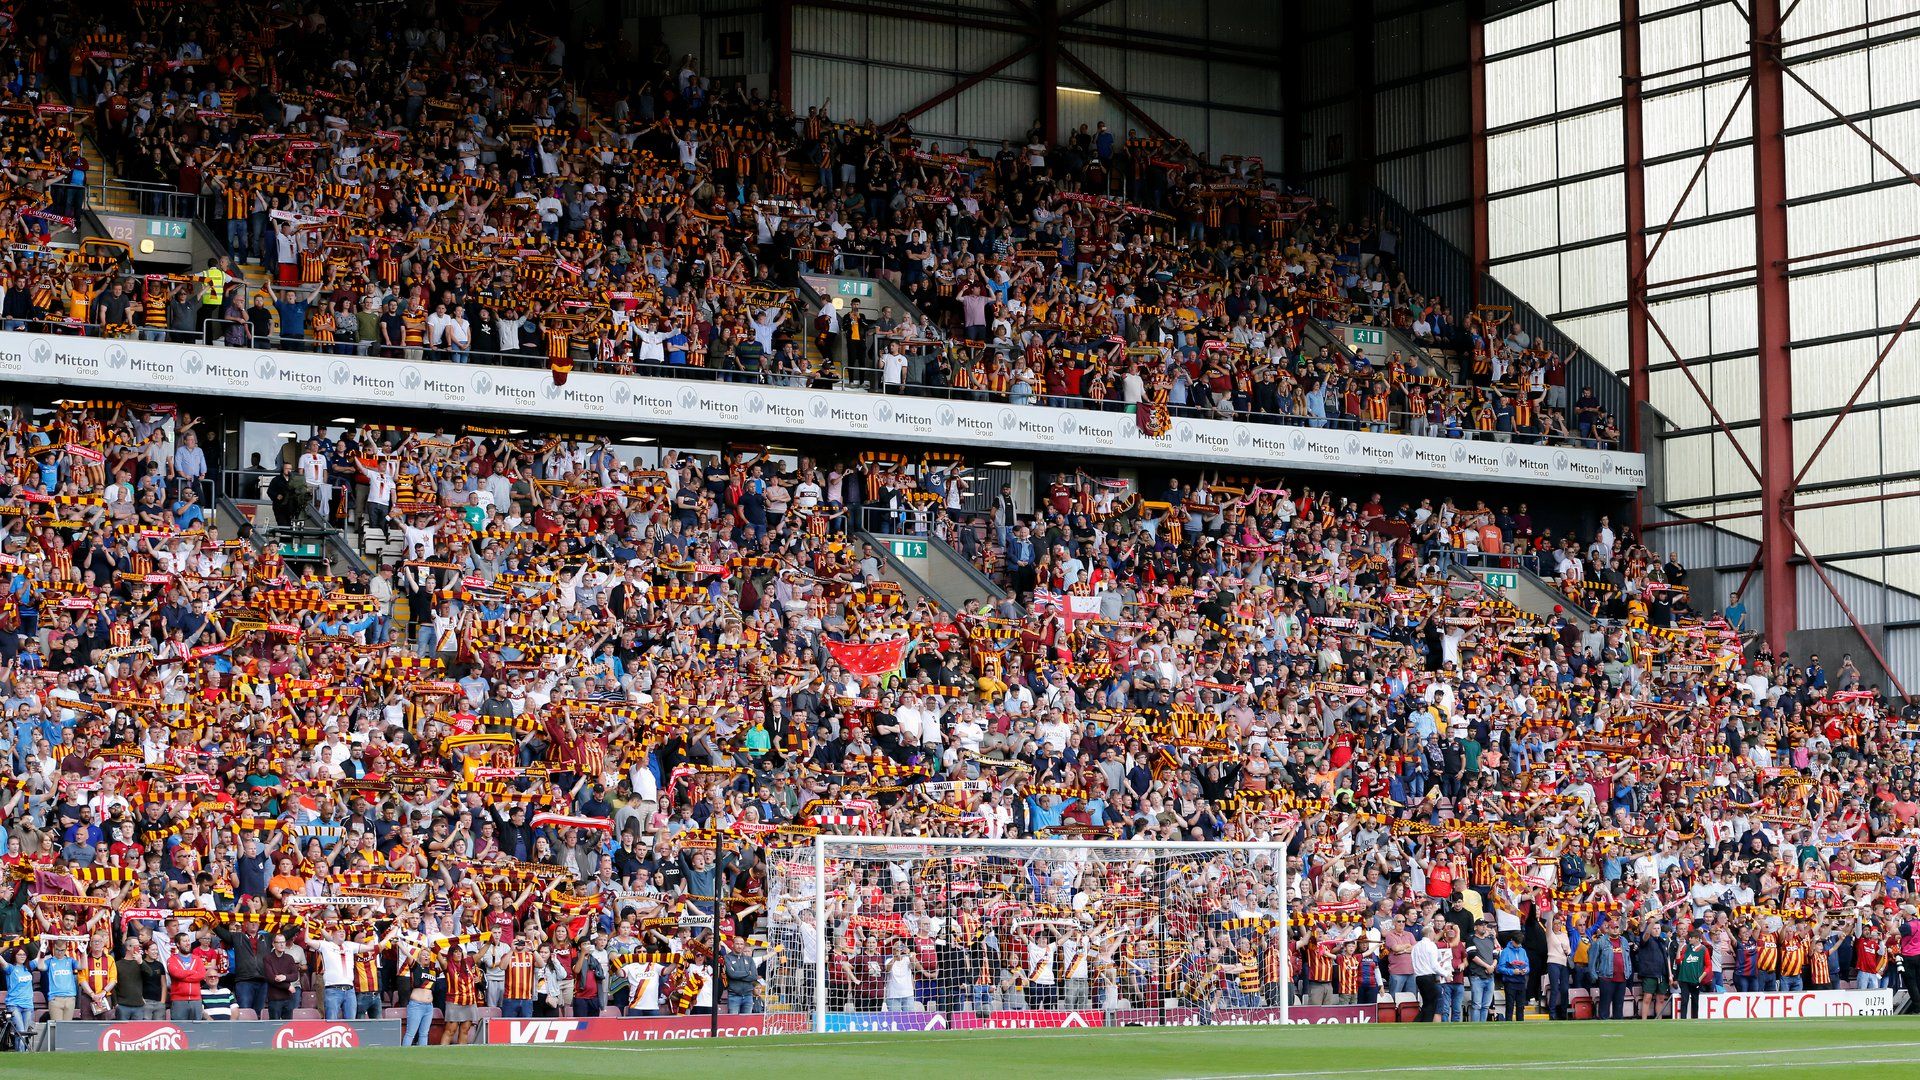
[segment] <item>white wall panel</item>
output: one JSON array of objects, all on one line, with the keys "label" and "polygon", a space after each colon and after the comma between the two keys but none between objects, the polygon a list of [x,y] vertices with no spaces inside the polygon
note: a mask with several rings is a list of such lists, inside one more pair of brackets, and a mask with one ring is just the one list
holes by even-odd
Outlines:
[{"label": "white wall panel", "polygon": [[[1513,254],[1553,248],[1560,243],[1557,219],[1557,195],[1555,189],[1547,188],[1491,200],[1488,206],[1489,251],[1492,258],[1497,260]],[[1496,268],[1496,276],[1510,287],[1518,288],[1513,282],[1505,280],[1510,269],[1504,264]]]},{"label": "white wall panel", "polygon": [[1490,56],[1530,46],[1554,38],[1554,14],[1551,5],[1540,5],[1487,23],[1484,33],[1484,48]]},{"label": "white wall panel", "polygon": [[1789,254],[1796,255],[1837,249],[1913,234],[1913,224],[1920,220],[1920,187],[1903,182],[1897,186],[1861,192],[1847,196],[1788,208]]},{"label": "white wall panel", "polygon": [[1616,107],[1562,121],[1556,124],[1558,144],[1560,176],[1573,176],[1606,168],[1617,168],[1624,162],[1622,109]]},{"label": "white wall panel", "polygon": [[1557,175],[1556,126],[1550,123],[1512,130],[1489,137],[1487,141],[1488,186],[1491,193],[1548,182]]},{"label": "white wall panel", "polygon": [[[1560,209],[1560,234],[1562,243],[1571,244],[1624,232],[1625,188],[1623,175],[1615,174],[1559,187],[1557,191]],[[1621,273],[1621,285],[1624,286],[1624,264]]]},{"label": "white wall panel", "polygon": [[1619,304],[1626,299],[1626,243],[1614,242],[1566,252],[1561,257],[1561,306],[1549,311],[1548,315],[1562,311],[1578,311],[1607,304]]},{"label": "white wall panel", "polygon": [[1786,141],[1787,195],[1792,199],[1867,183],[1874,179],[1873,154],[1867,144],[1847,128],[1835,126],[1792,135]]},{"label": "white wall panel", "polygon": [[[1794,73],[1842,113],[1850,115],[1870,108],[1867,73],[1867,57],[1865,52],[1852,52],[1824,59],[1793,64]],[[1785,124],[1790,128],[1831,119],[1835,116],[1793,78],[1784,79]],[[1825,8],[1826,4],[1802,5],[1811,9]],[[1805,27],[1797,27],[1792,33],[1805,33]]]},{"label": "white wall panel", "polygon": [[1486,107],[1488,128],[1498,128],[1556,112],[1554,67],[1541,56],[1529,54],[1488,63],[1486,69]]},{"label": "white wall panel", "polygon": [[1623,310],[1582,317],[1556,320],[1556,326],[1576,342],[1589,354],[1616,372],[1625,370],[1627,363],[1627,313]]},{"label": "white wall panel", "polygon": [[1790,20],[1783,24],[1783,37],[1789,42],[1818,38],[1800,45],[1790,45],[1786,51],[1789,56],[1810,51],[1829,49],[1863,41],[1866,31],[1852,29],[1868,19],[1866,0],[1820,0],[1796,6]]},{"label": "white wall panel", "polygon": [[1619,33],[1615,31],[1555,46],[1555,62],[1558,68],[1556,108],[1565,111],[1621,97]]}]

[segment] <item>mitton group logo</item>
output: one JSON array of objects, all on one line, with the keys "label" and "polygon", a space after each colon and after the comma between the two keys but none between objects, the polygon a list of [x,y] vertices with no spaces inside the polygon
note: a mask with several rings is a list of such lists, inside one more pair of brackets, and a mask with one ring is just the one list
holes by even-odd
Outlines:
[{"label": "mitton group logo", "polygon": [[613,401],[616,406],[625,406],[631,403],[632,392],[629,386],[624,382],[617,382],[613,389]]},{"label": "mitton group logo", "polygon": [[830,404],[824,396],[815,395],[810,402],[810,410],[815,420],[824,420],[828,417],[830,410]]},{"label": "mitton group logo", "polygon": [[186,350],[181,357],[181,365],[188,376],[197,376],[201,374],[204,368],[204,358],[198,350]]},{"label": "mitton group logo", "polygon": [[255,373],[260,381],[266,383],[273,382],[278,372],[277,362],[271,357],[263,355],[256,360]]},{"label": "mitton group logo", "polygon": [[345,386],[351,379],[352,373],[348,364],[343,361],[336,361],[329,367],[329,379],[335,386]]},{"label": "mitton group logo", "polygon": [[410,391],[416,391],[421,387],[423,380],[422,374],[418,368],[412,365],[408,365],[403,368],[401,379],[402,386]]},{"label": "mitton group logo", "polygon": [[893,407],[890,402],[883,399],[876,403],[873,416],[879,423],[886,424],[892,421],[894,414]]},{"label": "mitton group logo", "polygon": [[108,366],[116,370],[125,368],[130,361],[129,355],[123,346],[116,344],[109,346],[106,356]]},{"label": "mitton group logo", "polygon": [[951,406],[943,405],[936,411],[936,419],[939,425],[944,428],[951,428],[954,424],[956,415],[954,410]]},{"label": "mitton group logo", "polygon": [[477,397],[484,398],[492,394],[493,382],[490,375],[484,372],[477,372],[472,376],[471,386]]},{"label": "mitton group logo", "polygon": [[697,408],[699,401],[699,396],[697,391],[691,388],[683,388],[678,395],[678,404],[680,408],[691,412]]}]

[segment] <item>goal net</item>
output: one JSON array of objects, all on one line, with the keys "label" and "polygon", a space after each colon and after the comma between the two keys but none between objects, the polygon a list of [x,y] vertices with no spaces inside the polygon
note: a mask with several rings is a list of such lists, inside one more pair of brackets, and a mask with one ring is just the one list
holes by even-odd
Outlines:
[{"label": "goal net", "polygon": [[1086,841],[995,841],[821,835],[812,847],[770,851],[768,924],[774,950],[768,988],[769,1010],[811,1016],[816,1031],[1286,1022],[1289,1008],[1288,908],[1285,846],[1267,844]]}]

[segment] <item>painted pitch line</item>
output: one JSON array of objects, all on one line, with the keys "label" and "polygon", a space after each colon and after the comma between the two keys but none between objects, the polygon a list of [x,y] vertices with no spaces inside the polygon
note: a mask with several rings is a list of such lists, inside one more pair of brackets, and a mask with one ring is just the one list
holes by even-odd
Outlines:
[{"label": "painted pitch line", "polygon": [[[1261,1072],[1182,1077],[1175,1080],[1295,1080],[1303,1078],[1414,1073],[1469,1073],[1521,1068],[1548,1068],[1572,1070],[1597,1069],[1616,1069],[1623,1063],[1652,1064],[1751,1057],[1759,1055],[1791,1055],[1833,1053],[1846,1051],[1902,1049],[1920,1047],[1920,1042],[1878,1042],[1827,1046],[1736,1050],[1609,1057],[1606,1063],[1583,1064],[1561,1059],[1438,1065],[1398,1066],[1369,1069],[1350,1067],[1328,1070]],[[1768,1067],[1808,1067],[1826,1064],[1842,1065],[1850,1061],[1777,1063]],[[1765,1063],[1741,1063],[1740,1068],[1759,1067]],[[1723,1067],[1710,1064],[1692,1067],[1711,1068]],[[1901,1062],[1911,1062],[1912,1058],[1901,1058]]]}]

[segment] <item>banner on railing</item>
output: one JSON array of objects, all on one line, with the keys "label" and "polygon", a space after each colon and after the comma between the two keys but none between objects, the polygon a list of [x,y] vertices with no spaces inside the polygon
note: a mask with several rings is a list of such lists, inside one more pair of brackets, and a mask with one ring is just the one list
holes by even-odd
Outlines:
[{"label": "banner on railing", "polygon": [[1645,485],[1645,459],[1639,454],[1513,443],[1507,444],[1176,417],[1162,437],[1147,437],[1126,413],[688,380],[575,372],[559,387],[544,368],[507,367],[0,332],[0,380],[85,390],[279,399],[363,408],[393,406],[471,413],[513,412],[524,417],[848,436],[986,450],[1086,454],[1259,467],[1435,477],[1630,490]]}]

